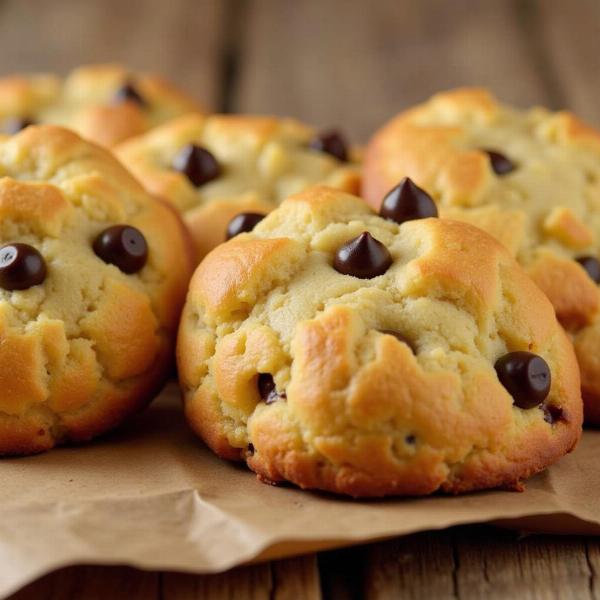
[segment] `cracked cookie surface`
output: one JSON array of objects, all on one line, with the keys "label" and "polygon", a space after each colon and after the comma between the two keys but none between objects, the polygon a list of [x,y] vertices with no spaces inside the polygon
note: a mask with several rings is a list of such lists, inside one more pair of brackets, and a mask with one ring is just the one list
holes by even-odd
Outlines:
[{"label": "cracked cookie surface", "polygon": [[542,108],[519,110],[501,104],[484,89],[459,89],[434,96],[430,100],[399,115],[377,132],[366,149],[363,192],[368,202],[377,209],[386,193],[404,177],[409,176],[435,199],[441,216],[470,222],[491,233],[510,250],[551,300],[561,322],[572,334],[581,370],[582,389],[586,406],[586,421],[600,423],[600,273],[600,134],[567,111],[552,113]]},{"label": "cracked cookie surface", "polygon": [[[84,141],[73,132],[54,126],[35,126],[0,142],[0,247],[29,249],[27,256],[41,256],[46,272],[35,271],[32,280],[24,262],[11,272],[11,254],[0,253],[0,454],[26,454],[45,450],[63,442],[87,440],[119,424],[126,417],[149,401],[164,381],[170,367],[176,327],[190,271],[183,226],[171,208],[151,198],[134,179],[106,150]],[[135,265],[124,263],[113,245],[94,249],[94,240],[117,224],[141,233],[147,246]],[[13,289],[15,280],[21,289]]]},{"label": "cracked cookie surface", "polygon": [[[399,224],[379,217],[359,198],[328,188],[317,186],[286,200],[249,233],[245,233],[211,251],[193,275],[179,330],[177,357],[187,417],[194,430],[222,457],[245,461],[264,481],[288,480],[303,487],[322,489],[356,496],[417,495],[441,490],[459,492],[498,486],[518,486],[520,481],[550,464],[574,447],[580,434],[582,410],[577,366],[571,344],[556,320],[551,304],[503,247],[485,233],[465,223],[429,218]],[[541,356],[550,369],[552,382],[546,397],[528,409],[518,408],[494,369],[499,358],[520,350]]]},{"label": "cracked cookie surface", "polygon": [[[357,194],[359,186],[358,167],[350,150],[347,162],[330,153],[310,146],[318,134],[314,129],[292,119],[239,115],[187,115],[119,146],[116,150],[119,157],[147,188],[151,192],[168,200],[182,213],[194,239],[199,259],[224,240],[228,223],[239,213],[266,214],[288,196],[314,184],[323,184]],[[190,146],[209,152],[216,164],[203,165],[207,177],[201,177],[202,164],[193,171],[187,168],[188,176],[177,164],[179,154]]]},{"label": "cracked cookie surface", "polygon": [[63,79],[50,74],[16,75],[0,79],[0,131],[11,134],[29,124],[53,124],[68,127],[91,141],[110,147],[132,136],[140,134],[168,120],[189,112],[202,111],[202,107],[189,96],[158,76],[132,72],[122,66],[109,64],[85,66],[76,69]]}]

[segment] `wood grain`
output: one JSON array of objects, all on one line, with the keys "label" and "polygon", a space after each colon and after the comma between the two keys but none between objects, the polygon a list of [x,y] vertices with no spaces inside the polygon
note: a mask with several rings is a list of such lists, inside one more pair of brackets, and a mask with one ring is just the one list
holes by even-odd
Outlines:
[{"label": "wood grain", "polygon": [[136,69],[158,72],[177,83],[208,105],[214,105],[220,101],[222,44],[226,4],[220,0],[203,0],[197,3],[186,0],[87,0],[54,0],[50,3],[45,0],[3,0],[0,4],[0,71],[4,74],[22,71],[45,71],[65,73],[80,64],[106,62],[122,62]]},{"label": "wood grain", "polygon": [[161,600],[235,600],[239,599],[258,600],[320,600],[320,591],[316,557],[315,555],[238,568],[223,574],[199,576],[183,574],[167,573],[162,576]]},{"label": "wood grain", "polygon": [[10,598],[10,600],[143,600],[159,599],[159,574],[141,571],[131,568],[121,567],[80,566],[66,568],[45,576],[24,588]]},{"label": "wood grain", "polygon": [[232,105],[236,110],[294,116],[320,126],[343,126],[357,142],[363,141],[383,122],[408,105],[423,100],[436,91],[460,85],[487,85],[506,101],[527,105],[548,101],[545,83],[539,72],[537,60],[530,51],[530,35],[522,27],[522,13],[514,3],[501,0],[474,2],[470,0],[402,2],[396,0],[327,2],[319,0],[247,0],[247,33],[240,44],[239,79]]},{"label": "wood grain", "polygon": [[445,532],[419,534],[406,538],[369,546],[367,550],[366,570],[364,578],[365,597],[375,600],[398,598],[457,598],[462,600],[518,598],[523,599],[599,599],[598,575],[600,571],[600,541],[570,537],[542,536],[518,537],[517,532],[509,532],[488,527],[475,526],[458,528]]},{"label": "wood grain", "polygon": [[561,0],[536,0],[535,7],[540,34],[540,40],[547,58],[546,62],[548,71],[555,80],[560,93],[559,101],[562,107],[571,109],[596,126],[600,126],[600,105],[598,98],[600,91],[600,80],[597,75],[600,71],[600,56],[598,40],[600,17],[600,3],[595,0],[578,0],[574,2],[565,2]]},{"label": "wood grain", "polygon": [[364,581],[364,595],[370,600],[389,600],[397,598],[418,600],[424,598],[456,598],[456,592],[454,552],[449,532],[419,534],[370,546],[366,553]]}]

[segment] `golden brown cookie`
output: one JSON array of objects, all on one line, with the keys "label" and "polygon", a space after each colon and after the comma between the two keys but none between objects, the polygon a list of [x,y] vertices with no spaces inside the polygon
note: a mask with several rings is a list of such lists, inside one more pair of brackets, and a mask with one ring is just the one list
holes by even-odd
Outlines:
[{"label": "golden brown cookie", "polygon": [[15,133],[29,124],[46,123],[61,125],[73,129],[86,138],[106,146],[112,146],[132,136],[140,134],[168,120],[189,112],[202,111],[201,106],[186,94],[158,76],[133,72],[119,65],[95,65],[81,67],[73,71],[64,79],[48,74],[11,76],[0,79],[0,131],[10,134]]},{"label": "golden brown cookie", "polygon": [[353,154],[339,135],[332,132],[319,135],[311,128],[292,119],[238,115],[187,115],[121,145],[116,150],[119,157],[151,192],[171,201],[182,213],[195,241],[199,259],[218,244],[225,241],[229,222],[239,213],[249,213],[249,217],[232,224],[232,234],[247,230],[286,197],[316,183],[322,183],[353,193],[358,193],[359,177]]},{"label": "golden brown cookie", "polygon": [[407,176],[429,193],[437,203],[441,216],[467,221],[488,231],[507,246],[551,300],[561,322],[573,335],[580,366],[587,422],[600,424],[600,369],[597,357],[600,353],[600,290],[600,134],[567,111],[553,113],[541,108],[519,110],[501,104],[485,89],[459,89],[436,95],[426,102],[399,115],[375,134],[366,151],[363,192],[368,202],[377,209],[386,194]]},{"label": "golden brown cookie", "polygon": [[191,269],[182,225],[171,208],[151,198],[111,154],[70,131],[54,126],[35,126],[0,142],[0,454],[27,454],[45,450],[61,443],[87,440],[110,429],[148,402],[161,386],[172,365],[172,353],[178,319]]},{"label": "golden brown cookie", "polygon": [[177,355],[187,417],[194,430],[222,457],[245,461],[262,479],[274,482],[288,480],[303,487],[323,489],[355,496],[416,495],[442,490],[455,493],[500,486],[518,487],[523,479],[548,466],[574,447],[580,435],[582,414],[578,368],[571,343],[557,321],[551,304],[506,250],[489,235],[469,224],[433,218],[414,220],[401,224],[378,216],[360,199],[326,187],[313,188],[286,200],[251,231],[212,250],[194,274],[179,330]]}]

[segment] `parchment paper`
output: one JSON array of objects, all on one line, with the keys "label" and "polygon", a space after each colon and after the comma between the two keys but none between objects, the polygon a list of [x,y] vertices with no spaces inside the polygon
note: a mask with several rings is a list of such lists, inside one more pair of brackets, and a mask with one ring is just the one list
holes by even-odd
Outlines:
[{"label": "parchment paper", "polygon": [[200,572],[217,572],[251,560],[272,558],[471,522],[498,521],[506,525],[553,531],[600,534],[600,431],[587,431],[578,449],[549,470],[529,481],[525,493],[498,491],[455,497],[437,496],[423,499],[368,501],[345,500],[329,495],[261,484],[244,468],[217,459],[188,431],[181,412],[177,387],[171,383],[153,405],[121,430],[86,446],[60,449],[34,457],[0,460],[0,597],[4,597],[44,573],[69,564],[126,564],[142,568]]}]

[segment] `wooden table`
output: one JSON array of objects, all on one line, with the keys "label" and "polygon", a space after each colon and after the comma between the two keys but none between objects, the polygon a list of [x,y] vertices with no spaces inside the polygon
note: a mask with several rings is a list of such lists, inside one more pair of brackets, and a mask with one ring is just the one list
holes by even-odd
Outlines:
[{"label": "wooden table", "polygon": [[[118,60],[137,68],[160,71],[218,110],[269,113],[295,116],[321,127],[338,126],[356,142],[363,142],[378,125],[404,107],[440,89],[469,83],[491,87],[502,99],[525,106],[537,103],[555,108],[568,107],[598,125],[600,121],[600,2],[593,0],[338,0],[0,0],[0,40],[3,71],[34,70],[65,71],[79,63]],[[393,541],[242,568],[217,576],[195,576],[167,573],[148,573],[121,567],[72,567],[44,577],[13,597],[20,599],[150,599],[175,600],[191,598],[449,598],[600,598],[600,541],[594,538],[523,536],[485,526],[470,526],[437,533],[424,533]]]}]

